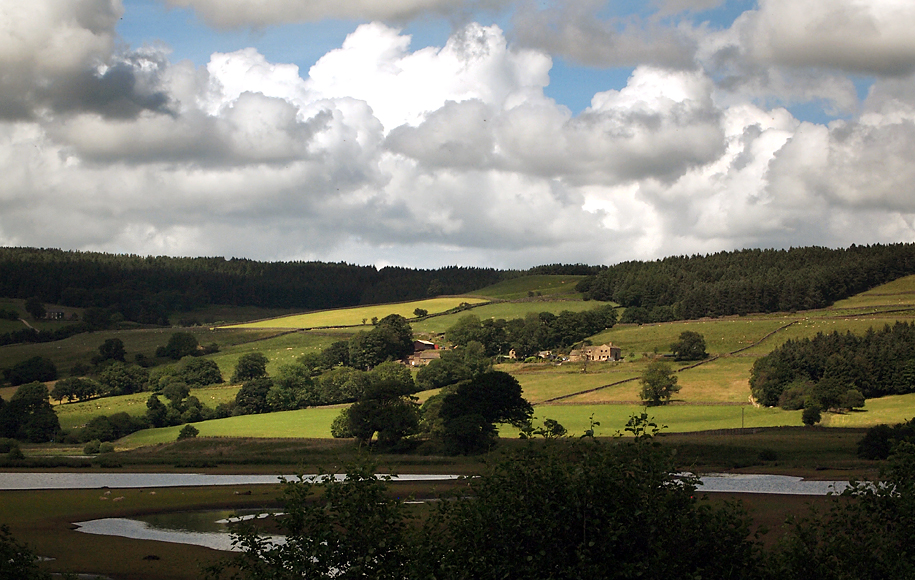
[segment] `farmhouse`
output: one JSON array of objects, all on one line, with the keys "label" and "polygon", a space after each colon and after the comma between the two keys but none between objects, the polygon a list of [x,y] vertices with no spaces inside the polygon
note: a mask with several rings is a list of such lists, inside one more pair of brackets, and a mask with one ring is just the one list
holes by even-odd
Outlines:
[{"label": "farmhouse", "polygon": [[414,367],[427,365],[432,361],[440,358],[440,351],[435,343],[423,340],[415,340],[413,344],[414,346],[414,354],[408,357],[404,362],[409,365]]},{"label": "farmhouse", "polygon": [[622,359],[621,348],[610,343],[597,346],[587,346],[579,350],[573,350],[570,352],[569,359],[572,362],[577,362],[585,360],[590,361],[618,361]]}]

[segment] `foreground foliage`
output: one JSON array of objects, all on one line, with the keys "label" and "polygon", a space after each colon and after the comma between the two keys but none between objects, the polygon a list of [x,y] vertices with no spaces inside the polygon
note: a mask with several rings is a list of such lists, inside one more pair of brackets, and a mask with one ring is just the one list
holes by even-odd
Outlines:
[{"label": "foreground foliage", "polygon": [[209,578],[258,579],[498,579],[650,579],[691,578],[766,580],[822,579],[829,580],[901,580],[915,577],[915,445],[899,443],[879,482],[854,482],[843,494],[833,496],[828,512],[791,521],[781,542],[766,550],[750,531],[750,519],[739,503],[707,502],[699,497],[696,477],[674,475],[671,453],[654,441],[659,428],[644,414],[632,416],[625,430],[633,436],[606,444],[586,437],[576,440],[562,437],[529,444],[505,456],[480,477],[467,479],[463,491],[418,511],[391,496],[387,479],[374,477],[372,465],[353,466],[343,480],[328,476],[286,482],[284,515],[278,522],[287,542],[277,545],[250,528],[235,537],[238,555],[208,570]]},{"label": "foreground foliage", "polygon": [[251,529],[237,535],[236,544],[243,552],[209,572],[211,577],[253,578],[392,578],[486,579],[491,578],[671,578],[676,577],[753,578],[760,553],[749,535],[749,517],[733,503],[715,508],[695,498],[696,481],[693,477],[678,478],[672,474],[671,457],[651,440],[657,429],[644,414],[632,419],[627,428],[635,438],[607,445],[593,440],[554,440],[545,445],[531,445],[506,457],[481,477],[467,480],[467,492],[438,503],[420,518],[399,500],[388,497],[386,482],[375,477],[370,466],[353,467],[341,482],[329,476],[285,483],[285,515],[279,521],[287,542],[275,545]]}]

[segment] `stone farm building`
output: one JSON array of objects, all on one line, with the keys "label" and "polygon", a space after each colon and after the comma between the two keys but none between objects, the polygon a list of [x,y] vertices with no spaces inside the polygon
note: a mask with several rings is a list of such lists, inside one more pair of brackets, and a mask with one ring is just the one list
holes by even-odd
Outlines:
[{"label": "stone farm building", "polygon": [[599,346],[587,346],[579,350],[573,350],[570,352],[569,359],[572,363],[584,360],[593,361],[618,361],[622,359],[622,352],[620,347],[616,346],[612,344],[603,344]]},{"label": "stone farm building", "polygon": [[421,340],[414,340],[414,354],[406,359],[406,363],[413,367],[427,365],[432,360],[439,359],[441,352],[433,342]]}]

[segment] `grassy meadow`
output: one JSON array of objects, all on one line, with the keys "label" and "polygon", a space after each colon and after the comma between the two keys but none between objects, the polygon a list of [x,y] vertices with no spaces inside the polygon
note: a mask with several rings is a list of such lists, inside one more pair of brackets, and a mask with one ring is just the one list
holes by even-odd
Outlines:
[{"label": "grassy meadow", "polygon": [[469,311],[455,313],[437,317],[432,317],[412,324],[415,332],[430,334],[438,334],[443,333],[452,326],[463,316],[472,314],[482,319],[506,319],[522,318],[531,313],[549,312],[557,315],[564,311],[580,312],[593,309],[609,303],[599,301],[561,300],[534,299],[514,302],[498,302],[476,307]]},{"label": "grassy meadow", "polygon": [[[749,404],[749,373],[754,361],[789,339],[825,332],[864,332],[870,327],[915,320],[915,276],[877,288],[823,310],[645,325],[618,325],[591,338],[594,344],[610,342],[622,348],[625,361],[612,363],[502,364],[497,367],[516,376],[534,408],[536,426],[547,418],[559,421],[575,437],[593,426],[598,437],[610,437],[622,431],[630,415],[645,412],[665,428],[659,442],[675,449],[678,465],[686,470],[797,474],[837,480],[874,473],[876,463],[856,459],[855,448],[866,427],[880,423],[895,423],[915,417],[915,394],[868,400],[863,410],[840,415],[825,413],[820,427],[801,428],[801,412],[759,407]],[[111,497],[97,490],[0,492],[0,522],[8,523],[18,539],[53,560],[42,565],[48,569],[101,573],[111,577],[144,579],[201,577],[196,564],[223,558],[224,554],[199,547],[76,533],[71,523],[93,518],[217,507],[265,507],[277,505],[278,486],[233,486],[213,488],[167,488],[159,490],[112,490]],[[117,441],[111,469],[228,472],[289,472],[321,466],[330,469],[366,458],[351,442],[330,439],[330,425],[341,409],[335,406],[261,415],[249,415],[196,423],[201,435],[195,440],[175,442],[180,427],[144,430]],[[228,380],[240,355],[259,351],[269,358],[268,372],[352,335],[364,319],[393,313],[388,306],[381,310],[347,309],[290,317],[283,327],[274,319],[250,328],[178,328],[96,332],[49,344],[0,347],[0,368],[37,355],[50,357],[65,374],[76,362],[87,362],[107,337],[123,339],[130,359],[139,352],[151,357],[175,330],[193,332],[201,344],[217,343],[221,350],[211,356]],[[578,277],[545,276],[513,279],[474,293],[478,302],[494,299],[517,301],[497,302],[470,310],[482,318],[515,318],[530,312],[589,309],[600,303],[582,301],[573,289]],[[647,408],[638,403],[639,375],[655,354],[665,354],[684,329],[703,333],[713,360],[692,368],[673,362],[681,389],[670,406]],[[374,457],[381,471],[475,473],[497,454],[471,458],[407,454]],[[94,417],[123,411],[133,415],[145,413],[147,393],[53,406],[64,428],[75,428]],[[806,514],[807,499],[752,495],[744,500],[757,510],[756,520],[778,530],[786,515]],[[233,399],[239,386],[222,385],[191,391],[209,407]],[[251,311],[242,314],[217,308],[197,315],[203,320],[232,322],[287,313]],[[442,333],[466,311],[412,323],[416,334]],[[24,445],[26,456],[79,454],[79,450],[52,445]],[[442,313],[453,303],[423,301],[401,305],[408,319],[416,307]],[[494,453],[521,445],[515,427],[500,426],[503,442]],[[355,326],[346,330],[288,331],[308,326]],[[401,496],[431,493],[425,488],[397,492]],[[1,388],[0,395],[8,401],[15,388]],[[457,296],[453,305],[475,299]],[[528,297],[529,292],[541,292],[542,299]],[[419,393],[422,401],[436,391]]]},{"label": "grassy meadow", "polygon": [[458,306],[463,303],[478,304],[486,302],[485,298],[459,297],[443,297],[402,303],[364,306],[306,313],[232,325],[227,328],[287,328],[296,329],[353,326],[364,326],[373,318],[380,319],[392,314],[398,314],[408,319],[416,318],[414,311],[419,308],[427,310],[430,315],[440,314]]},{"label": "grassy meadow", "polygon": [[[673,432],[735,428],[739,418],[747,428],[800,424],[800,413],[754,407],[749,400],[749,373],[755,360],[791,338],[811,337],[818,332],[865,332],[868,328],[915,318],[915,290],[915,277],[909,277],[870,291],[823,310],[640,325],[618,325],[591,338],[593,344],[612,343],[622,348],[625,361],[612,363],[504,364],[497,367],[517,377],[527,398],[536,406],[538,416],[557,419],[573,432],[583,432],[593,412],[603,434],[611,434],[622,427],[631,413],[640,411],[638,378],[652,357],[666,353],[683,330],[701,332],[714,359],[693,368],[673,362],[681,389],[670,406],[650,409]],[[193,332],[201,344],[219,343],[220,352],[210,355],[228,381],[240,356],[259,351],[269,357],[268,373],[310,352],[318,352],[337,340],[346,340],[356,328],[296,331],[261,328],[222,328],[196,327],[179,330]],[[392,305],[410,315],[415,307],[441,313],[463,302],[523,296],[514,302],[495,302],[472,309],[475,316],[510,319],[531,312],[591,309],[601,303],[581,301],[577,294],[566,292],[578,281],[573,277],[541,276],[509,280],[474,294],[485,298],[454,297]],[[51,344],[0,347],[0,367],[37,354],[50,357],[64,371],[77,362],[88,360],[106,338],[122,338],[130,356],[139,352],[150,356],[177,328],[90,333]],[[284,413],[231,418],[197,423],[203,437],[329,437],[329,424],[340,410],[336,408],[316,408]],[[865,427],[882,422],[899,422],[915,416],[915,395],[868,400],[865,410],[842,415],[824,414],[824,427]],[[146,394],[141,394],[55,406],[64,429],[80,426],[96,415],[123,411],[135,415],[145,413]],[[283,319],[290,329],[305,326],[344,326],[381,313],[367,307],[314,313]],[[118,444],[124,448],[167,442],[176,438],[178,427],[137,432]],[[431,317],[413,324],[415,333],[426,336],[444,331],[467,312]],[[193,392],[209,407],[233,399],[238,387],[226,385]],[[530,292],[552,297],[529,299]],[[7,399],[13,392],[7,389],[1,394]],[[422,393],[421,400],[433,393]]]},{"label": "grassy meadow", "polygon": [[[291,438],[330,438],[330,425],[340,411],[340,406],[331,406],[273,413],[262,415],[246,415],[195,423],[200,432],[199,437]],[[175,441],[181,426],[149,429],[129,435],[118,442],[119,448],[133,448]]]},{"label": "grassy meadow", "polygon": [[534,295],[572,300],[580,299],[581,295],[574,289],[578,282],[585,278],[585,276],[536,275],[513,278],[478,290],[472,294],[502,300],[513,300],[522,299]]},{"label": "grassy meadow", "polygon": [[79,334],[69,338],[51,343],[19,344],[0,347],[0,368],[9,367],[34,356],[44,356],[55,363],[61,376],[68,376],[70,368],[77,363],[88,363],[94,355],[98,354],[98,348],[106,339],[117,338],[123,341],[128,360],[132,361],[136,354],[142,354],[150,358],[155,358],[156,347],[166,345],[173,332],[187,332],[193,334],[201,345],[217,344],[222,349],[257,341],[280,334],[274,330],[220,330],[203,327],[191,327],[189,328],[164,328],[102,331]]}]

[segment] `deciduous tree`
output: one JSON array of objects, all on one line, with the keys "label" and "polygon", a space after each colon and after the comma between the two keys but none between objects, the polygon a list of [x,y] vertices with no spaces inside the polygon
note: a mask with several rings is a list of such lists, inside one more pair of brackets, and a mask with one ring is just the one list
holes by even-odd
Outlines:
[{"label": "deciduous tree", "polygon": [[706,350],[706,343],[704,337],[699,333],[692,331],[684,331],[679,336],[679,340],[670,345],[676,361],[688,361],[703,360],[709,356]]},{"label": "deciduous tree", "polygon": [[658,360],[654,360],[645,368],[640,380],[641,386],[640,397],[645,403],[651,406],[663,405],[669,402],[672,395],[680,390],[676,376],[668,363]]},{"label": "deciduous tree", "polygon": [[268,358],[260,352],[253,352],[242,355],[237,362],[231,381],[234,384],[241,383],[249,380],[267,376],[267,372],[266,367],[269,362]]}]

